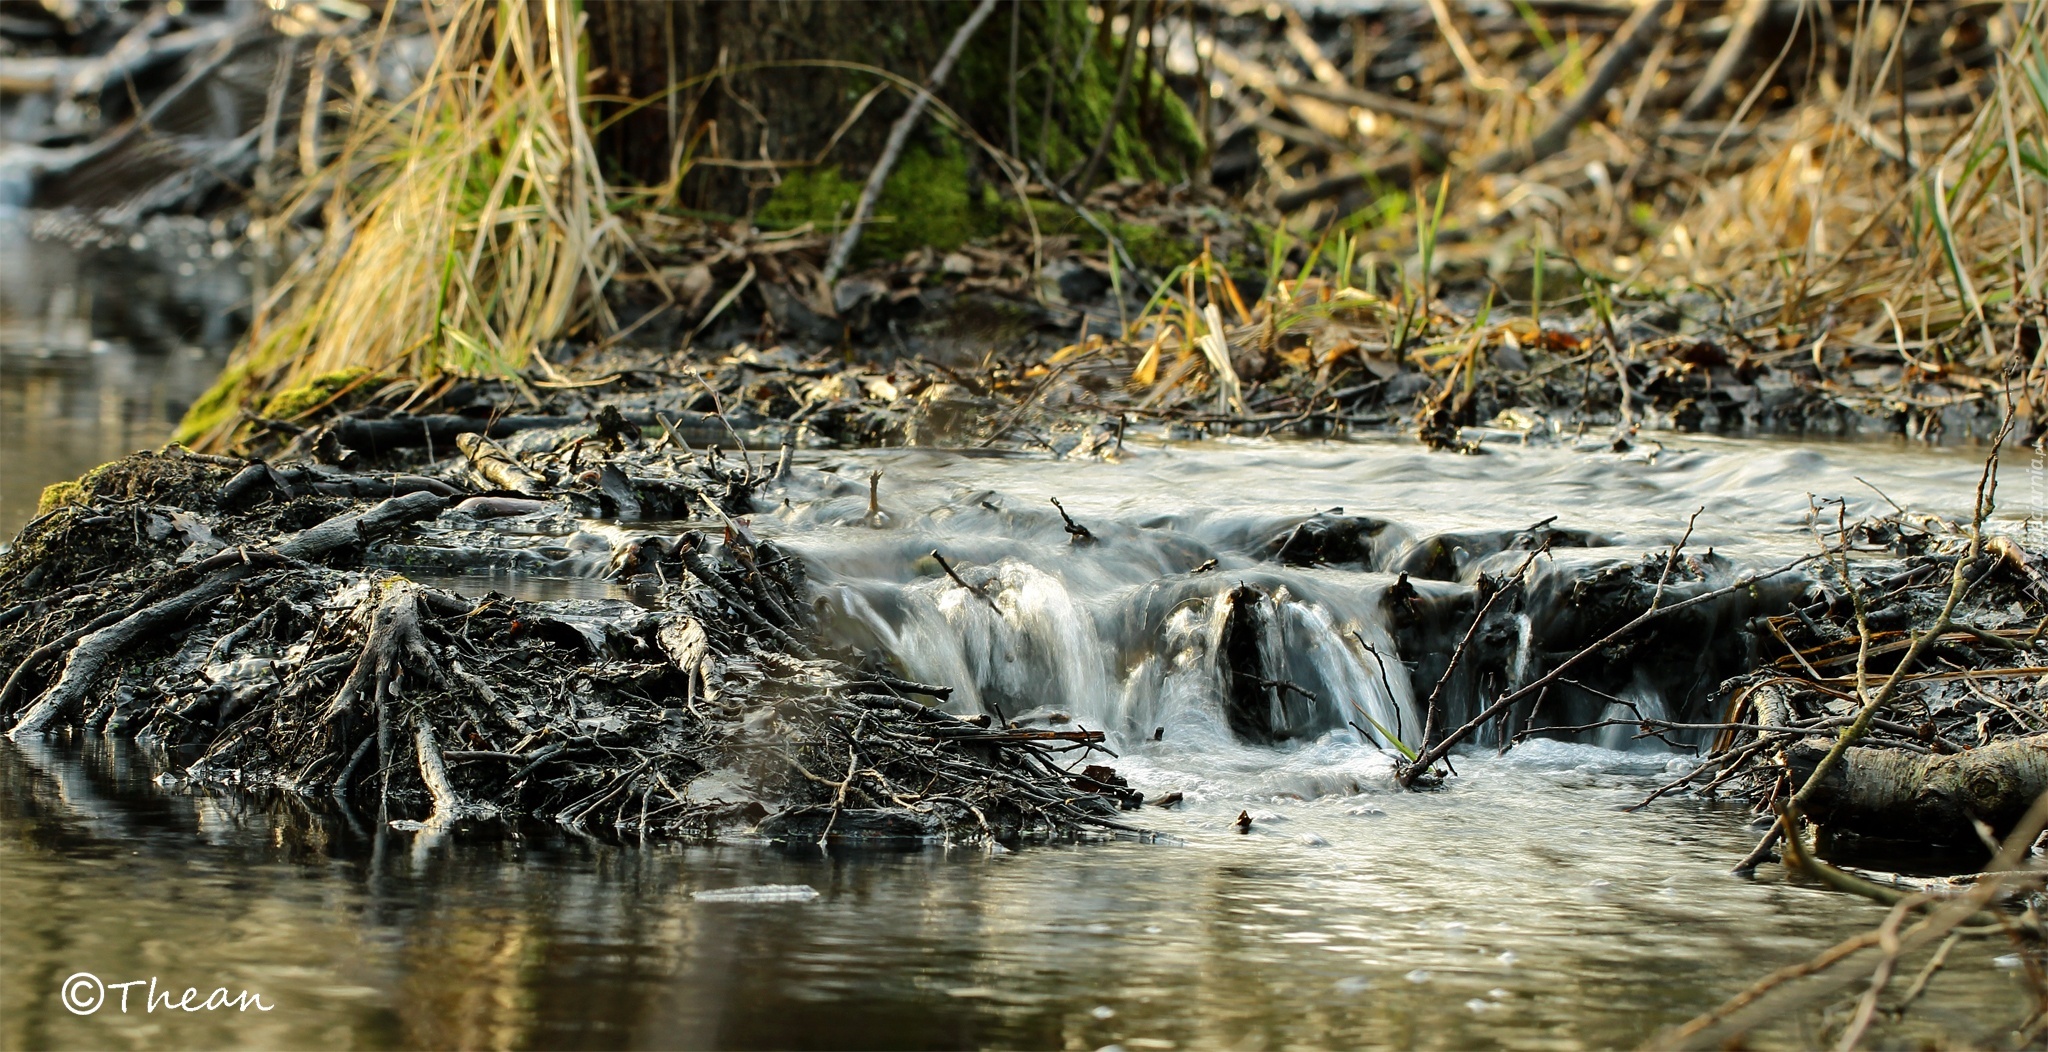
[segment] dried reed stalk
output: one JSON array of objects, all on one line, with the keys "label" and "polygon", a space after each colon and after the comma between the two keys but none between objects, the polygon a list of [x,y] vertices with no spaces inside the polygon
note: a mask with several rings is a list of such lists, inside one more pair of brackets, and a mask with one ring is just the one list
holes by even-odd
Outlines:
[{"label": "dried reed stalk", "polygon": [[433,66],[418,89],[395,104],[357,97],[348,109],[355,116],[332,160],[301,188],[287,215],[321,209],[325,234],[259,306],[251,331],[218,385],[188,415],[179,439],[200,446],[223,447],[263,400],[325,376],[426,380],[446,374],[515,376],[529,365],[550,371],[536,351],[605,313],[601,293],[626,245],[583,114],[582,35],[574,5],[565,0],[528,3],[464,0],[448,8]]}]

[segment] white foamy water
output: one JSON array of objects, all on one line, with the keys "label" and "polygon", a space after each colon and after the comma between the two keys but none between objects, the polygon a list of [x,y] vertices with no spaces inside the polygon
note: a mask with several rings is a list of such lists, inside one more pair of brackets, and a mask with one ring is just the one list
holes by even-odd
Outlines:
[{"label": "white foamy water", "polygon": [[[1301,792],[1376,781],[1396,741],[1420,740],[1424,699],[1476,606],[1470,589],[1482,571],[1503,577],[1522,565],[1540,524],[1558,545],[1528,568],[1526,599],[1467,660],[1446,699],[1452,721],[1554,666],[1561,633],[1591,634],[1600,615],[1583,611],[1580,583],[1647,560],[1657,563],[1698,511],[1687,553],[1704,558],[1705,589],[1810,552],[1809,501],[1841,498],[1853,516],[1890,509],[1876,489],[1918,511],[1962,514],[1981,463],[1961,450],[1896,451],[1850,444],[1813,448],[1676,437],[1632,451],[1512,447],[1479,457],[1433,454],[1397,441],[1283,444],[1227,441],[1193,446],[1129,447],[1119,463],[902,451],[823,456],[797,476],[755,527],[805,557],[824,634],[862,651],[884,654],[903,676],[956,688],[950,708],[1106,731],[1120,750],[1163,740],[1231,756],[1229,639],[1233,589],[1255,589],[1251,629],[1271,723],[1288,726],[1287,745],[1262,749],[1246,764],[1264,771],[1299,765]],[[1790,599],[1799,578],[1781,578],[1763,600],[1685,629],[1714,637],[1644,655],[1656,665],[1561,693],[1550,723],[1690,715],[1726,674],[1741,619]],[[1297,526],[1314,514],[1369,524],[1360,560],[1302,567],[1275,557]],[[1388,593],[1406,569],[1425,601],[1465,605],[1419,630]],[[1644,747],[1618,726],[1595,736],[1608,748]],[[1053,497],[1091,533],[1090,544],[1071,539]],[[867,473],[880,469],[880,516],[868,515]]]}]

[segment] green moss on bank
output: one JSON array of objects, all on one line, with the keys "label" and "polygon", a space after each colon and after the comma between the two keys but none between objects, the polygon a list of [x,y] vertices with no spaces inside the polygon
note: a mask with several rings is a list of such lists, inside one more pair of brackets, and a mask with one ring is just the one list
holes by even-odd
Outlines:
[{"label": "green moss on bank", "polygon": [[[936,152],[920,147],[906,150],[884,186],[869,223],[864,226],[855,264],[897,257],[922,246],[945,250],[1001,231],[1010,216],[993,189],[975,179],[962,149],[948,136]],[[837,165],[791,172],[757,213],[756,224],[769,229],[790,229],[809,223],[821,230],[840,231],[850,218],[865,181],[847,177]]]},{"label": "green moss on bank", "polygon": [[[966,49],[944,93],[957,113],[991,142],[1056,181],[1074,178],[1109,125],[1111,134],[1094,182],[1129,179],[1174,183],[1185,179],[1202,152],[1202,137],[1190,112],[1156,69],[1145,70],[1141,55],[1121,108],[1115,106],[1122,40],[1090,20],[1088,5],[1080,0],[1048,0],[1020,21],[1014,56],[1008,28],[985,28]],[[853,261],[861,266],[927,246],[943,251],[1024,223],[1013,193],[999,182],[981,147],[951,127],[949,118],[933,112],[886,182]],[[764,229],[792,229],[809,223],[822,232],[843,230],[862,188],[866,171],[846,172],[836,165],[788,172],[753,218]],[[1112,228],[1138,263],[1163,272],[1186,261],[1201,250],[1149,225],[1116,223]],[[1083,251],[1098,252],[1107,247],[1095,229],[1055,202],[1031,203],[1041,231],[1074,235]],[[966,18],[966,5],[957,5],[934,30],[951,30],[953,18]],[[1009,142],[1011,106],[1015,106],[1015,145]],[[867,88],[848,85],[849,104]]]},{"label": "green moss on bank", "polygon": [[[250,379],[256,372],[253,364],[244,361],[225,370],[212,386],[187,410],[173,438],[177,444],[192,444],[231,420],[242,410]],[[279,392],[266,401],[258,415],[266,418],[289,420],[319,408],[371,375],[371,370],[363,367],[351,367],[316,376],[304,384]]]},{"label": "green moss on bank", "polygon": [[253,373],[253,365],[245,362],[230,365],[202,395],[187,409],[173,437],[173,441],[179,444],[191,445],[230,420],[239,410],[244,386]]},{"label": "green moss on bank", "polygon": [[367,367],[349,367],[316,376],[305,383],[279,392],[268,400],[260,415],[272,419],[291,420],[328,403],[345,390],[371,374]]},{"label": "green moss on bank", "polygon": [[[960,146],[952,142],[937,154],[920,149],[907,150],[884,187],[871,222],[865,226],[854,260],[856,266],[899,257],[925,245],[943,251],[1023,225],[1023,216],[1015,200],[976,178]],[[754,221],[764,229],[792,229],[808,223],[821,230],[840,231],[853,210],[863,185],[835,167],[792,171],[758,212]],[[1119,221],[1103,213],[1095,218],[1111,229],[1138,264],[1162,274],[1198,255],[1201,245],[1173,235],[1155,225]],[[1082,253],[1099,254],[1108,247],[1101,233],[1066,205],[1035,198],[1029,204],[1040,231],[1047,236],[1071,236]]]},{"label": "green moss on bank", "polygon": [[84,503],[87,495],[86,489],[77,481],[67,481],[50,484],[42,490],[38,504],[37,515],[47,514],[62,507]]},{"label": "green moss on bank", "polygon": [[[53,483],[42,490],[38,504],[38,515],[72,506],[85,506],[98,499],[133,500],[144,497],[182,502],[187,507],[198,506],[190,499],[174,496],[175,488],[192,484],[194,473],[179,455],[185,452],[173,444],[160,453],[142,452],[92,468],[75,480]],[[201,476],[223,474],[223,469],[209,465],[198,471]],[[208,478],[206,484],[216,484],[224,479]]]}]

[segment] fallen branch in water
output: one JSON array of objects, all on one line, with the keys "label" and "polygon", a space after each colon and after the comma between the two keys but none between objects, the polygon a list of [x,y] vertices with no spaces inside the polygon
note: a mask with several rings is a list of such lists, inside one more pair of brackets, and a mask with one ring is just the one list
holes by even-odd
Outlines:
[{"label": "fallen branch in water", "polygon": [[[1512,589],[1523,584],[1525,574],[1536,558],[1549,552],[1548,539],[1527,554],[1515,570],[1500,583],[1492,587],[1454,650],[1443,672],[1438,678],[1425,704],[1424,727],[1421,744],[1424,754],[1429,753],[1437,725],[1441,696],[1477,631],[1498,600]],[[1482,574],[1481,581],[1487,580]]]},{"label": "fallen branch in water", "polygon": [[[2041,873],[2018,866],[2048,821],[2048,794],[2042,795],[1979,873],[1983,877],[1963,893],[1944,897],[1926,893],[1902,894],[1848,877],[1839,887],[1882,901],[1890,899],[1894,911],[1878,929],[1846,939],[1810,959],[1780,968],[1719,1006],[1653,1038],[1645,1047],[1664,1049],[1718,1048],[1739,1045],[1743,1034],[1782,1015],[1797,1004],[1832,996],[1865,975],[1872,975],[1868,991],[1836,1047],[1847,1051],[1860,1043],[1875,1015],[1876,1003],[1901,956],[1956,934],[2007,934],[2039,942],[2039,927],[2019,927],[1991,907],[2026,888],[2039,888]],[[1850,971],[1836,967],[1876,948],[1881,956],[1870,972]],[[1822,867],[1805,852],[1805,846],[1787,846],[1795,865]],[[1941,954],[1915,984],[1913,998],[1945,954]],[[1914,911],[1925,911],[1925,917],[1901,931],[1904,919]],[[1770,996],[1803,978],[1812,980],[1801,988]],[[1828,879],[1821,867],[1814,870],[1819,879]]]}]

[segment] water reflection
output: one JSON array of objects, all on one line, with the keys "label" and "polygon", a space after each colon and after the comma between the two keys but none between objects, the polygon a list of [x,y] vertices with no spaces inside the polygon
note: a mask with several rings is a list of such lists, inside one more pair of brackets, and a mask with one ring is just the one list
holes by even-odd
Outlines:
[{"label": "water reflection", "polygon": [[[294,799],[162,790],[133,745],[90,738],[73,744],[0,745],[0,914],[8,918],[0,1044],[10,1047],[890,1047],[1621,1047],[1721,1000],[1754,977],[1877,921],[1878,909],[1810,887],[1733,881],[1723,870],[1749,837],[1738,814],[1677,803],[1645,816],[1620,812],[1648,780],[1621,758],[1584,747],[1549,746],[1472,767],[1450,792],[1301,801],[1244,797],[1145,815],[1182,843],[802,857],[752,846],[611,845],[533,826],[469,831],[435,844]],[[1964,946],[1914,1015],[1878,1041],[1985,1043],[1996,1020],[2020,1015],[2024,992],[1983,946]],[[106,977],[260,991],[272,1013],[70,1015],[56,1000],[58,981],[79,969]],[[764,883],[809,883],[823,894],[811,903],[697,903],[692,891]],[[1797,1018],[1761,1043],[1807,1046],[1821,1037]],[[1242,805],[1260,813],[1252,836],[1235,835],[1228,821]]]},{"label": "water reflection", "polygon": [[161,219],[117,236],[67,228],[57,217],[0,209],[0,446],[8,455],[0,470],[0,535],[10,536],[33,515],[40,488],[127,453],[166,442],[185,409],[213,380],[246,320],[252,280],[223,231],[198,220]]}]

